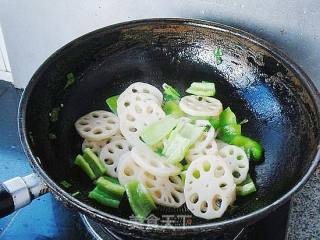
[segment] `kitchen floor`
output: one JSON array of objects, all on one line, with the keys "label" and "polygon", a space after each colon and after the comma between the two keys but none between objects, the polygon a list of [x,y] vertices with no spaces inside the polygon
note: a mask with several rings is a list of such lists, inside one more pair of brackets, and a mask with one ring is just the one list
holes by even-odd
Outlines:
[{"label": "kitchen floor", "polygon": [[[0,220],[0,239],[35,239],[39,240],[46,239],[89,239],[88,234],[84,231],[78,214],[66,208],[53,198],[51,194],[47,194],[34,201],[28,206]],[[32,170],[27,161],[20,144],[16,119],[18,106],[21,95],[21,90],[14,89],[13,85],[0,80],[0,182],[16,176],[23,176],[31,173]],[[295,196],[291,202],[291,208],[289,216],[288,239],[320,239],[320,166],[311,178],[301,191]],[[274,213],[266,219],[254,226],[256,229],[254,239],[284,239],[286,221],[289,204],[287,204],[278,211]]]}]

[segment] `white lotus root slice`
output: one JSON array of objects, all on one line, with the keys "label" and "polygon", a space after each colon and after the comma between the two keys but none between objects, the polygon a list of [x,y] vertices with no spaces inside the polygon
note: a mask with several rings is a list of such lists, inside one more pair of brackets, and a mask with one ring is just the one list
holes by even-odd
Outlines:
[{"label": "white lotus root slice", "polygon": [[191,163],[186,173],[186,177],[184,191],[187,208],[196,216],[205,219],[212,219],[221,217],[227,209],[230,204],[234,202],[236,194],[236,187],[231,173],[226,163],[218,157],[204,156],[206,157],[199,158]]},{"label": "white lotus root slice", "polygon": [[189,151],[186,157],[187,162],[188,161],[193,161],[201,157],[206,156],[211,156],[217,153],[217,145],[215,139],[215,130],[211,127],[208,132],[204,132]]},{"label": "white lotus root slice", "polygon": [[117,116],[113,113],[101,110],[97,110],[99,111],[94,111],[87,114],[78,119],[75,123],[75,127],[81,137],[91,141],[100,141],[108,138],[115,134],[119,131],[119,120]]},{"label": "white lotus root slice", "polygon": [[[166,116],[162,109],[155,101],[150,100],[140,101],[136,101],[134,100],[129,102],[125,109],[119,114],[120,126],[120,130],[123,135],[133,146],[137,145],[141,145],[143,143],[140,139],[141,133],[145,127],[154,122],[160,120]],[[138,94],[133,96],[139,96]]]},{"label": "white lotus root slice", "polygon": [[179,176],[172,176],[162,177],[156,176],[146,171],[138,165],[136,163],[133,159],[130,153],[125,153],[121,158],[118,167],[118,176],[119,182],[123,185],[132,181],[137,180],[144,184],[144,185],[150,193],[154,200],[157,204],[169,207],[180,207],[185,201],[183,190],[183,183]]},{"label": "white lotus root slice", "polygon": [[152,95],[156,97],[158,103],[161,105],[163,100],[163,96],[160,90],[152,85],[146,83],[140,82],[136,82],[132,84],[122,93],[125,94],[130,94],[143,93]]},{"label": "white lotus root slice", "polygon": [[110,140],[109,138],[104,140],[98,141],[92,141],[85,139],[82,144],[82,150],[83,152],[85,148],[90,148],[95,154],[99,156],[100,153],[102,148],[108,143],[110,142]]},{"label": "white lotus root slice", "polygon": [[117,169],[120,157],[124,154],[130,151],[132,147],[131,146],[124,138],[116,137],[112,138],[111,138],[110,142],[103,147],[101,151],[99,156],[105,163],[107,174],[113,177],[117,177]]},{"label": "white lotus root slice", "polygon": [[167,176],[174,176],[178,174],[179,174],[180,170],[179,168],[169,163],[165,158],[161,156],[156,153],[151,149],[147,146],[142,145],[138,146],[134,146],[132,149],[131,154],[135,162],[141,167],[145,170],[152,174],[156,176],[166,177]]},{"label": "white lotus root slice", "polygon": [[189,95],[182,98],[179,104],[180,107],[182,111],[192,116],[217,116],[222,112],[223,108],[222,103],[218,100],[214,98],[210,97],[202,97],[193,95]]},{"label": "white lotus root slice", "polygon": [[239,184],[246,179],[249,168],[249,161],[247,157],[247,156],[242,148],[233,145],[229,145],[224,147],[218,152],[221,157],[227,164],[229,168],[232,173],[234,180],[235,184]]},{"label": "white lotus root slice", "polygon": [[119,97],[117,101],[117,111],[118,115],[121,115],[129,106],[135,102],[139,102],[154,101],[157,105],[162,106],[160,105],[162,104],[158,103],[158,99],[153,95],[145,93],[138,93],[134,94],[126,93],[122,93]]}]

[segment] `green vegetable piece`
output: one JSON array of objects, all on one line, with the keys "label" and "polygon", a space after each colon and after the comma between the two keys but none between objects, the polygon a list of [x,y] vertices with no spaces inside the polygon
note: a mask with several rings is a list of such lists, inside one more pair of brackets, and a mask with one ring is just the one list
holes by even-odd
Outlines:
[{"label": "green vegetable piece", "polygon": [[91,168],[89,164],[86,161],[81,155],[77,155],[77,156],[74,162],[75,164],[76,165],[80,167],[89,177],[92,180],[96,179],[97,177],[94,172]]},{"label": "green vegetable piece", "polygon": [[65,83],[64,89],[68,89],[67,88],[75,83],[75,78],[73,73],[68,73],[66,76],[67,80],[66,85]]},{"label": "green vegetable piece", "polygon": [[218,65],[222,63],[222,56],[223,54],[221,48],[220,49],[219,47],[215,49],[214,54],[216,64]]},{"label": "green vegetable piece", "polygon": [[246,196],[254,192],[256,192],[256,188],[254,183],[249,174],[248,175],[246,179],[246,180],[236,187],[236,189],[237,195],[242,196]]},{"label": "green vegetable piece", "polygon": [[163,152],[163,148],[157,148],[159,149],[155,149],[157,150],[155,151],[158,155],[163,156],[164,156]]},{"label": "green vegetable piece", "polygon": [[172,100],[168,101],[166,101],[163,106],[163,109],[167,116],[168,114],[173,115],[177,117],[181,117],[185,115],[183,111],[180,108],[177,102],[178,101]]},{"label": "green vegetable piece", "polygon": [[215,88],[215,84],[210,82],[193,82],[190,87],[186,90],[187,93],[199,96],[214,96],[216,91]]},{"label": "green vegetable piece", "polygon": [[56,108],[52,108],[51,112],[49,114],[50,120],[51,122],[55,122],[58,121],[59,117],[59,116],[61,109],[60,107],[54,107]]},{"label": "green vegetable piece", "polygon": [[152,210],[156,208],[156,206],[150,194],[146,189],[143,184],[142,184],[137,181],[133,181],[125,185],[125,187],[128,198],[131,208],[135,215],[139,220],[139,221],[143,222],[147,216],[151,213]]},{"label": "green vegetable piece", "polygon": [[195,143],[195,142],[202,134],[204,129],[183,121],[179,121],[179,122],[176,127],[170,134],[168,139],[164,141],[164,148],[163,152],[169,162],[173,163],[177,163],[184,159],[185,156],[191,145]]},{"label": "green vegetable piece", "polygon": [[219,118],[214,117],[210,117],[212,118],[208,119],[209,122],[214,129],[218,129],[220,126],[220,122]]},{"label": "green vegetable piece", "polygon": [[114,198],[110,195],[103,191],[97,187],[92,191],[88,193],[90,194],[87,196],[91,199],[93,199],[99,203],[105,206],[116,208],[118,208],[120,204],[120,202],[119,200]]},{"label": "green vegetable piece", "polygon": [[108,106],[113,113],[117,114],[117,101],[119,97],[119,95],[115,95],[117,96],[113,96],[106,99],[106,102]]},{"label": "green vegetable piece", "polygon": [[262,158],[263,154],[263,149],[261,145],[257,142],[247,137],[239,135],[235,136],[234,136],[230,142],[230,144],[237,145],[235,146],[243,147],[247,155],[251,160],[258,161]]},{"label": "green vegetable piece", "polygon": [[97,180],[96,185],[97,187],[104,192],[109,194],[117,199],[121,199],[125,191],[125,188],[119,184],[113,183],[105,178],[103,177],[101,177]]},{"label": "green vegetable piece", "polygon": [[98,157],[95,154],[91,149],[87,148],[83,151],[83,157],[87,162],[90,166],[91,168],[94,172],[97,177],[99,177],[105,174],[106,172],[106,168],[104,162]]},{"label": "green vegetable piece", "polygon": [[241,135],[241,125],[239,124],[230,124],[232,125],[227,125],[223,127],[219,128],[218,139],[219,139],[227,143],[230,143],[234,137],[234,136],[239,135]]},{"label": "green vegetable piece", "polygon": [[154,145],[158,143],[168,135],[175,128],[179,121],[175,118],[171,116],[170,116],[165,117],[165,118],[151,124],[146,127],[143,131],[140,136],[143,141],[147,144],[150,145]]},{"label": "green vegetable piece", "polygon": [[182,137],[179,133],[173,134],[175,135],[170,136],[170,140],[164,141],[164,148],[163,152],[167,159],[170,163],[178,163],[182,160],[183,160],[191,144],[189,139]]},{"label": "green vegetable piece", "polygon": [[222,127],[233,124],[237,124],[237,120],[235,115],[230,108],[229,106],[228,108],[224,109],[221,113],[219,119],[219,123],[221,128]]},{"label": "green vegetable piece", "polygon": [[74,197],[80,194],[80,192],[78,191],[73,193],[72,192],[71,196]]},{"label": "green vegetable piece", "polygon": [[162,86],[162,87],[164,90],[164,99],[165,101],[174,100],[179,100],[181,95],[180,94],[178,91],[171,86],[165,83]]},{"label": "green vegetable piece", "polygon": [[120,183],[118,179],[116,178],[115,178],[108,176],[102,176],[102,178],[103,178],[115,184],[116,184],[120,185]]},{"label": "green vegetable piece", "polygon": [[67,189],[71,187],[73,185],[68,182],[69,181],[64,180],[60,182],[60,183],[63,187]]}]

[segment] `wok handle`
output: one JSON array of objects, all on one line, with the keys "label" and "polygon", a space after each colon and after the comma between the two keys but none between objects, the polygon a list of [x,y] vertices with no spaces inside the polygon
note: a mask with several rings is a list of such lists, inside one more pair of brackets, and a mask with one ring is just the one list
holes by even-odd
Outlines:
[{"label": "wok handle", "polygon": [[48,188],[37,175],[33,173],[24,177],[16,177],[6,181],[0,184],[0,218],[4,217],[21,208],[27,205],[34,199],[48,192]]}]

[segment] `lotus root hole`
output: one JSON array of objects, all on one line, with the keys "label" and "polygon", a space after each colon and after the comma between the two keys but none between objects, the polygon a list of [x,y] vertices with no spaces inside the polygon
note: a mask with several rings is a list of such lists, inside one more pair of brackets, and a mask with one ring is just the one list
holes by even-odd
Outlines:
[{"label": "lotus root hole", "polygon": [[82,125],[88,125],[90,123],[86,121],[80,121],[79,124]]},{"label": "lotus root hole", "polygon": [[114,163],[112,159],[105,159],[105,163],[108,165],[112,165]]},{"label": "lotus root hole", "polygon": [[204,161],[203,164],[203,170],[206,172],[210,171],[211,167],[211,165],[208,161]]},{"label": "lotus root hole", "polygon": [[225,172],[225,171],[222,166],[218,166],[214,171],[214,177],[218,178],[224,176]]},{"label": "lotus root hole", "polygon": [[202,213],[206,213],[207,212],[208,204],[206,201],[203,201],[200,206],[200,210]]},{"label": "lotus root hole", "polygon": [[117,144],[116,146],[117,148],[122,150],[123,148],[124,147],[120,144]]},{"label": "lotus root hole", "polygon": [[237,158],[237,160],[242,160],[243,158],[243,156],[242,155],[238,155]]},{"label": "lotus root hole", "polygon": [[234,178],[239,178],[241,176],[239,172],[237,171],[233,171],[232,174]]},{"label": "lotus root hole", "polygon": [[130,176],[134,175],[134,170],[131,168],[130,167],[126,167],[124,170],[124,173],[125,175],[130,177]]},{"label": "lotus root hole", "polygon": [[137,128],[133,127],[130,127],[129,130],[131,132],[137,132]]},{"label": "lotus root hole", "polygon": [[128,121],[134,122],[136,120],[135,117],[131,116],[133,115],[127,114],[127,116],[126,116]]},{"label": "lotus root hole", "polygon": [[196,169],[197,170],[194,170],[192,174],[195,179],[199,179],[200,177],[200,171]]},{"label": "lotus root hole", "polygon": [[140,113],[138,114],[142,113],[142,108],[140,106],[136,105],[135,104],[135,109],[136,113]]},{"label": "lotus root hole", "polygon": [[158,190],[154,192],[155,196],[159,199],[160,199],[162,195],[160,191]]},{"label": "lotus root hole", "polygon": [[221,208],[222,200],[221,196],[217,194],[217,195],[214,196],[212,200],[212,208],[217,211]]}]

